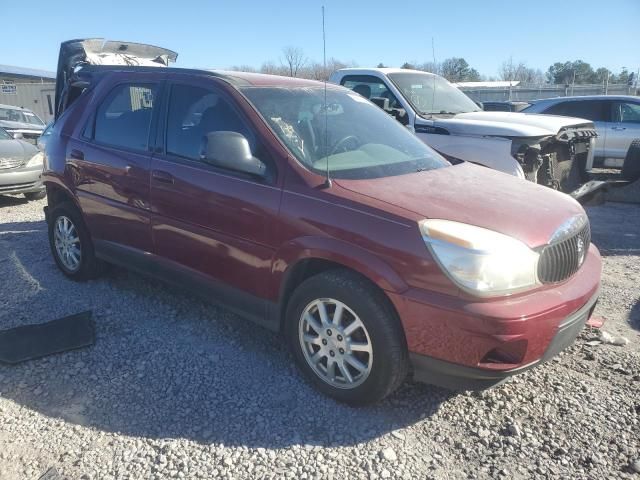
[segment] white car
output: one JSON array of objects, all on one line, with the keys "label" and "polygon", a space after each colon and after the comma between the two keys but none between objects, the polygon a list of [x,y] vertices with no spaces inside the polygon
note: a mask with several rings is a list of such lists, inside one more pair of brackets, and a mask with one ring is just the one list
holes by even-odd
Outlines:
[{"label": "white car", "polygon": [[577,118],[507,112],[485,112],[462,92],[440,76],[422,71],[390,68],[347,68],[334,72],[329,81],[349,88],[375,103],[408,127],[426,143],[451,161],[466,161],[486,166],[566,192],[573,192],[586,178],[584,174],[592,168],[596,132],[593,122]]},{"label": "white car", "polygon": [[33,112],[26,108],[0,104],[0,128],[4,128],[7,132],[15,138],[23,139],[31,143],[35,144],[36,140],[42,133],[45,127],[44,122]]}]

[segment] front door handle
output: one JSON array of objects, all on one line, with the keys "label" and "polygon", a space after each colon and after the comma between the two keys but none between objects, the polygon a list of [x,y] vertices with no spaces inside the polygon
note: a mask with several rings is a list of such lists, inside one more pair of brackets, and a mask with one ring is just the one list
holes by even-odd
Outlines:
[{"label": "front door handle", "polygon": [[611,128],[613,129],[611,130],[626,130],[626,127],[617,126],[615,126]]},{"label": "front door handle", "polygon": [[152,178],[155,180],[163,183],[172,184],[174,183],[174,179],[172,175],[169,173],[164,171],[158,170],[153,170],[152,173]]},{"label": "front door handle", "polygon": [[84,160],[84,153],[81,151],[76,149],[72,149],[70,153],[70,158],[77,160]]}]

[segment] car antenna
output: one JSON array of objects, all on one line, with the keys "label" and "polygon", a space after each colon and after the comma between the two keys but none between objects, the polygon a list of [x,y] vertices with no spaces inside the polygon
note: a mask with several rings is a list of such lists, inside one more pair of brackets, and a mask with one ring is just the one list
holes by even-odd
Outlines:
[{"label": "car antenna", "polygon": [[[435,102],[436,80],[436,76],[435,72],[432,72],[433,78],[432,104],[431,111],[431,117],[429,118],[433,119],[434,112],[435,106]],[[435,54],[434,37],[432,35],[432,51],[433,65],[434,69],[437,69],[436,57]]]},{"label": "car antenna", "polygon": [[324,4],[321,8],[322,14],[322,23],[323,45],[323,55],[324,87],[324,105],[323,107],[325,119],[324,146],[324,150],[326,161],[326,172],[325,181],[322,188],[329,188],[333,185],[330,176],[328,148],[328,121],[327,98],[327,81],[326,46],[325,23],[325,9]]}]

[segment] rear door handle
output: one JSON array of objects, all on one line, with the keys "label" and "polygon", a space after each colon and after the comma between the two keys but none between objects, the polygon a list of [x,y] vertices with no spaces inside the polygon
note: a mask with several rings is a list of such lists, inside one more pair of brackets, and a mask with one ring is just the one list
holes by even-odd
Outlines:
[{"label": "rear door handle", "polygon": [[174,183],[174,179],[172,175],[167,172],[159,170],[153,170],[152,173],[152,178],[155,180],[163,183],[172,184]]},{"label": "rear door handle", "polygon": [[72,149],[70,153],[70,158],[77,160],[84,160],[84,153],[81,151],[76,149]]}]

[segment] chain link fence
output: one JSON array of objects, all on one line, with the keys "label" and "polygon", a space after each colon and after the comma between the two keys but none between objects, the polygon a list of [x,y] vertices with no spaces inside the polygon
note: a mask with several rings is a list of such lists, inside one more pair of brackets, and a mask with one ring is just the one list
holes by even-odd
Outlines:
[{"label": "chain link fence", "polygon": [[483,102],[498,101],[527,101],[546,98],[565,96],[607,95],[638,95],[638,88],[624,84],[612,84],[608,85],[598,84],[576,85],[553,85],[545,84],[535,85],[519,84],[518,86],[506,87],[461,87],[459,88],[475,101]]}]

